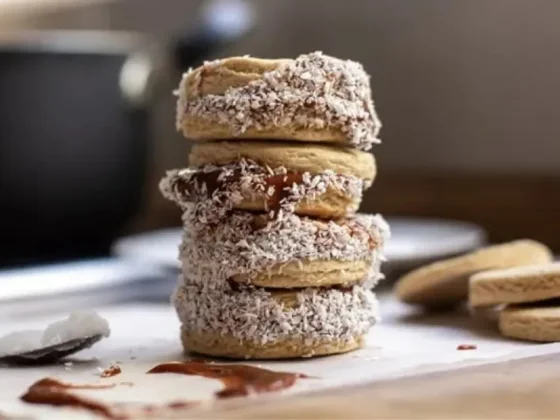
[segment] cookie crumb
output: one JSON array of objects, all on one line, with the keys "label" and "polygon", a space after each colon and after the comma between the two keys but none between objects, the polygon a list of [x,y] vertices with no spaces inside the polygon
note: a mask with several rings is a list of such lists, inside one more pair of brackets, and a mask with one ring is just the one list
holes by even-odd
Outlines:
[{"label": "cookie crumb", "polygon": [[122,372],[120,366],[116,364],[111,364],[110,367],[102,371],[101,370],[100,377],[102,378],[106,378],[115,376],[121,373]]},{"label": "cookie crumb", "polygon": [[476,350],[477,348],[477,346],[473,344],[462,344],[457,346],[457,350]]}]

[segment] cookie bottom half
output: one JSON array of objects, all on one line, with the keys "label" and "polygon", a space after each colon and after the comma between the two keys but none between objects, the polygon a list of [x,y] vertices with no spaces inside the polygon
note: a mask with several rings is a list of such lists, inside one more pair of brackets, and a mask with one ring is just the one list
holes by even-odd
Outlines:
[{"label": "cookie bottom half", "polygon": [[191,352],[203,355],[236,359],[279,359],[313,357],[345,353],[361,348],[365,345],[365,335],[360,335],[342,340],[332,339],[310,340],[294,339],[284,339],[263,344],[239,339],[230,334],[221,334],[217,332],[201,332],[189,331],[186,327],[181,327],[181,341],[185,352]]},{"label": "cookie bottom half", "polygon": [[558,300],[539,303],[520,305],[510,305],[500,312],[499,319],[499,327],[501,334],[507,337],[523,340],[542,342],[556,342],[560,341],[560,308]]},{"label": "cookie bottom half", "polygon": [[370,260],[350,261],[306,261],[295,263],[274,266],[269,270],[252,277],[244,275],[237,275],[232,277],[232,280],[239,283],[246,283],[261,287],[274,288],[313,287],[323,287],[339,285],[346,286],[363,283],[369,287],[373,287],[379,277],[378,268],[372,271],[372,264]]}]

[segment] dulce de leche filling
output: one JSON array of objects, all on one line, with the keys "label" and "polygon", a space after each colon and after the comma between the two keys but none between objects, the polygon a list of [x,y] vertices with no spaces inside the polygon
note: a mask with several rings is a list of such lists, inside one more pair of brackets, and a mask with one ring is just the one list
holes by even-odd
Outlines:
[{"label": "dulce de leche filling", "polygon": [[[177,185],[178,191],[183,191],[186,199],[189,197],[195,197],[201,193],[201,189],[204,190],[203,194],[210,198],[216,192],[224,192],[235,183],[240,181],[242,177],[242,173],[241,169],[236,169],[230,174],[224,175],[219,169],[209,172],[199,171],[193,173],[189,180],[182,179],[178,181]],[[277,212],[280,208],[281,201],[290,197],[291,192],[289,187],[303,183],[303,174],[296,172],[287,172],[286,174],[266,175],[262,175],[259,181],[261,188],[257,188],[257,192],[262,189],[262,194],[265,198],[265,209]]]},{"label": "dulce de leche filling", "polygon": [[[346,206],[351,206],[361,198],[365,185],[364,181],[353,176],[336,174],[328,170],[315,174],[290,170],[283,167],[272,169],[250,160],[242,159],[236,162],[221,166],[207,165],[201,168],[170,171],[160,185],[163,195],[183,207],[195,205],[197,212],[213,218],[223,216],[245,200],[262,200],[265,211],[276,213],[281,210],[293,213],[301,202],[317,199],[328,191],[333,191],[345,197]],[[353,209],[342,209],[341,213],[353,212]]]}]

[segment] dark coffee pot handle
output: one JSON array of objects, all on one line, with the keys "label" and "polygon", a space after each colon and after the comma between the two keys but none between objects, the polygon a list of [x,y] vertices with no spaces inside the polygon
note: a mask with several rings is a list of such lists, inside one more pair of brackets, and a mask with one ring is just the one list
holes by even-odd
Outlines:
[{"label": "dark coffee pot handle", "polygon": [[178,38],[173,49],[173,56],[176,69],[182,72],[186,71],[190,68],[196,66],[209,57],[216,51],[223,47],[225,41],[221,34],[217,33],[209,28],[200,28],[200,30],[190,36],[182,38]]},{"label": "dark coffee pot handle", "polygon": [[255,23],[255,13],[251,3],[245,0],[208,0],[200,15],[199,24],[195,30],[184,36],[178,36],[173,47],[174,62],[177,69],[184,72],[190,68],[199,65],[205,59],[209,58],[218,51],[234,44],[250,32]]},{"label": "dark coffee pot handle", "polygon": [[160,78],[169,73],[169,67],[174,66],[176,70],[183,72],[198,64],[218,51],[237,42],[253,28],[255,21],[255,16],[252,8],[246,0],[210,0],[201,14],[200,23],[190,34],[177,36],[172,44],[171,53],[172,64],[169,59],[157,49],[146,49],[142,51],[133,52],[127,57],[121,69],[119,80],[120,88],[124,98],[132,107],[145,107],[157,90]]},{"label": "dark coffee pot handle", "polygon": [[133,108],[144,108],[150,101],[158,84],[154,79],[163,73],[160,69],[156,69],[157,57],[158,56],[146,49],[133,52],[126,57],[120,71],[119,78],[119,85],[121,93],[126,103]]}]

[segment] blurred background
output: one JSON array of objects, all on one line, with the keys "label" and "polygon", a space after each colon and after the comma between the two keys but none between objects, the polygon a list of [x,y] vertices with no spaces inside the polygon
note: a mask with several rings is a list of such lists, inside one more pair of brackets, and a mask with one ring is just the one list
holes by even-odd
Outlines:
[{"label": "blurred background", "polygon": [[392,215],[441,217],[475,222],[487,230],[490,242],[529,237],[545,242],[556,251],[560,250],[560,142],[559,138],[560,54],[559,0],[456,0],[267,0],[242,1],[165,0],[75,1],[0,0],[0,264],[7,265],[106,254],[116,237],[180,224],[178,209],[161,198],[156,185],[167,169],[185,166],[190,143],[174,131],[174,90],[182,71],[208,58],[246,54],[265,57],[290,57],[315,50],[360,61],[371,75],[374,99],[384,126],[381,133],[383,144],[373,149],[381,172],[365,199],[362,209]]}]

